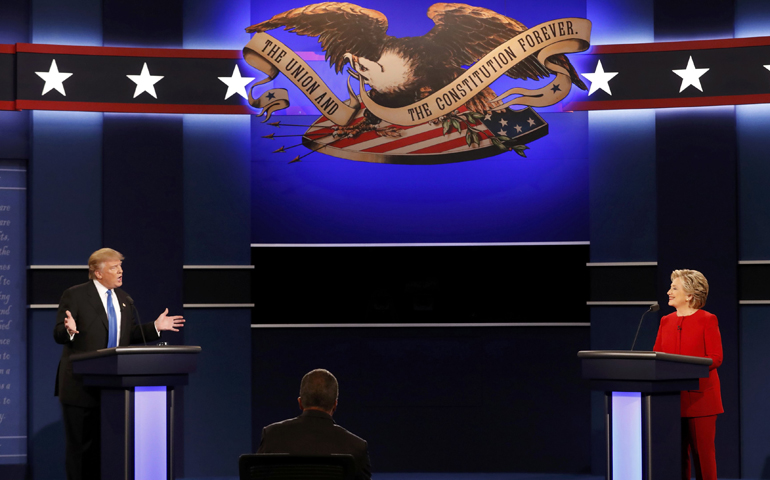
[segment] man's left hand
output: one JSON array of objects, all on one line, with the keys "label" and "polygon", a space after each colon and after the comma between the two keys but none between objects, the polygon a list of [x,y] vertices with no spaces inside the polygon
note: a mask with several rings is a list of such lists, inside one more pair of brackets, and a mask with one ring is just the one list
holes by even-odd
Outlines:
[{"label": "man's left hand", "polygon": [[185,321],[182,316],[168,316],[168,309],[166,308],[164,312],[157,318],[155,322],[155,326],[158,331],[170,331],[179,332],[178,328],[180,328],[184,326]]}]

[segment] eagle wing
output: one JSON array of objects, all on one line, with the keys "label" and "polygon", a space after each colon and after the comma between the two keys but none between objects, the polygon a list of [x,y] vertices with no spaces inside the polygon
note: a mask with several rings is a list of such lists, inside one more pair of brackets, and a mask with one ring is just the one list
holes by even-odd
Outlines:
[{"label": "eagle wing", "polygon": [[[436,25],[425,37],[448,50],[445,58],[454,67],[470,66],[491,51],[518,34],[527,30],[526,26],[516,20],[484,8],[452,3],[436,3],[429,8],[427,15]],[[547,68],[534,56],[530,55],[505,73],[514,78],[535,80],[550,76],[552,72]],[[556,55],[551,58],[553,62],[565,67],[570,73],[572,82],[585,91],[586,87],[565,55]]]},{"label": "eagle wing", "polygon": [[332,2],[324,2],[290,10],[276,15],[270,19],[246,28],[249,33],[262,32],[283,26],[288,31],[305,36],[317,36],[325,53],[325,57],[338,74],[348,61],[344,56],[346,53],[372,59],[378,59],[381,54],[382,46],[387,38],[386,32],[388,27],[387,17],[379,11],[364,8],[350,3]]}]

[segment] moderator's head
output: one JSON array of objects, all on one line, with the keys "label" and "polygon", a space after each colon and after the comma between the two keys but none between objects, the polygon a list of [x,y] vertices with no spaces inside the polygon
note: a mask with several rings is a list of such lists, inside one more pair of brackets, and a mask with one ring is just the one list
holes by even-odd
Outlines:
[{"label": "moderator's head", "polygon": [[303,409],[315,409],[322,410],[331,414],[336,408],[339,390],[337,380],[332,373],[324,369],[315,369],[305,375],[301,381],[300,390],[300,401]]},{"label": "moderator's head", "polygon": [[89,279],[96,279],[95,272],[102,269],[104,266],[105,262],[112,261],[122,261],[124,258],[120,252],[110,248],[103,248],[92,253],[88,261],[89,273]]}]

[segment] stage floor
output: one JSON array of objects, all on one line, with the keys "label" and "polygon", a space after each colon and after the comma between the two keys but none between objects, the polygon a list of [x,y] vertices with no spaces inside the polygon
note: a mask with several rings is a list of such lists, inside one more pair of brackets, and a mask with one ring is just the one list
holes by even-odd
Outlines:
[{"label": "stage floor", "polygon": [[569,474],[524,473],[373,473],[373,480],[604,480],[604,476]]},{"label": "stage floor", "polygon": [[[535,473],[423,473],[419,472],[415,473],[380,473],[374,472],[372,476],[372,480],[604,480],[604,476],[573,474]],[[238,480],[237,477],[206,477],[205,479],[196,476],[194,480]],[[722,477],[720,480],[731,480]]]}]

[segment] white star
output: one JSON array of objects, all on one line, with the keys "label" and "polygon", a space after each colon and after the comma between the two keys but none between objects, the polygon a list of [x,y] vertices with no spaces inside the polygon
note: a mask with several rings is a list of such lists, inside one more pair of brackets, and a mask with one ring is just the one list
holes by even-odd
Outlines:
[{"label": "white star", "polygon": [[591,82],[590,89],[588,94],[589,96],[600,89],[603,90],[610,95],[612,95],[611,90],[609,85],[609,81],[616,76],[619,72],[605,72],[599,59],[594,73],[587,73],[581,74]]},{"label": "white star", "polygon": [[683,79],[680,88],[680,93],[690,86],[693,86],[702,92],[703,90],[700,81],[700,77],[704,75],[709,69],[707,68],[695,68],[692,56],[690,56],[688,62],[686,69],[672,70],[672,71]]},{"label": "white star", "polygon": [[770,65],[764,65],[765,68],[769,70],[770,70]]},{"label": "white star", "polygon": [[142,93],[146,92],[157,99],[157,97],[154,86],[157,82],[164,78],[164,76],[150,75],[147,64],[145,61],[140,75],[128,75],[126,76],[136,84],[135,92],[133,98],[135,98]]},{"label": "white star", "polygon": [[491,120],[492,116],[492,114],[491,113],[487,113],[484,118],[485,121],[487,121]]},{"label": "white star", "polygon": [[517,133],[521,133],[522,131],[522,127],[518,125],[517,125],[514,127],[517,132]]},{"label": "white star", "polygon": [[55,59],[52,62],[48,72],[34,72],[45,81],[45,84],[41,95],[44,95],[54,89],[61,93],[64,97],[66,94],[62,83],[72,75],[72,73],[59,72]]},{"label": "white star", "polygon": [[507,132],[501,128],[501,129],[498,133],[497,131],[497,135],[503,136],[507,136]]},{"label": "white star", "polygon": [[500,119],[501,126],[507,126],[507,122],[508,123],[505,119]]},{"label": "white star", "polygon": [[242,77],[237,63],[234,68],[232,76],[228,77],[219,77],[217,78],[228,86],[225,96],[225,100],[229,98],[234,94],[238,94],[244,98],[248,98],[245,87],[256,78],[254,77]]},{"label": "white star", "polygon": [[530,126],[534,126],[536,122],[532,119],[530,118],[529,117],[528,122]]}]

